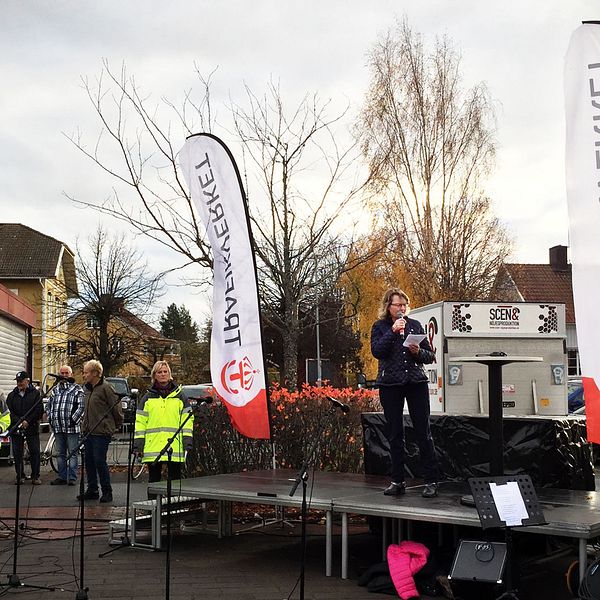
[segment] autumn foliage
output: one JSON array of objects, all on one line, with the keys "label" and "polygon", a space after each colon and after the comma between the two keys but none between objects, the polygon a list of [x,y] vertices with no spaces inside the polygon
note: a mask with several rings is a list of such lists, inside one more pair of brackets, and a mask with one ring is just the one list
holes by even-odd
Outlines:
[{"label": "autumn foliage", "polygon": [[[310,466],[320,470],[347,472],[363,472],[363,439],[360,418],[361,412],[381,411],[377,392],[372,390],[356,390],[348,388],[318,387],[304,385],[301,390],[292,392],[275,385],[270,389],[272,434],[275,450],[276,466],[280,468],[299,469],[313,442],[317,438],[317,444]],[[191,476],[238,472],[272,468],[273,447],[270,441],[248,439],[238,434],[231,425],[225,407],[220,404],[214,404],[200,410],[196,416],[194,427],[194,451],[188,459],[188,469]],[[333,407],[327,396],[349,405],[350,410],[348,415]]]},{"label": "autumn foliage", "polygon": [[[359,353],[367,379],[374,379],[377,374],[377,361],[371,353],[370,342],[370,334],[372,325],[378,318],[380,303],[385,291],[392,287],[399,287],[409,295],[413,307],[420,306],[420,299],[413,289],[410,275],[401,261],[397,260],[396,243],[384,229],[377,229],[369,236],[364,239],[361,246],[357,246],[360,255],[370,255],[369,259],[348,272],[341,281],[341,285],[348,299],[349,303],[355,307],[358,316],[354,319],[355,330],[359,332],[361,347]],[[349,260],[354,260],[354,256],[350,255]]]}]

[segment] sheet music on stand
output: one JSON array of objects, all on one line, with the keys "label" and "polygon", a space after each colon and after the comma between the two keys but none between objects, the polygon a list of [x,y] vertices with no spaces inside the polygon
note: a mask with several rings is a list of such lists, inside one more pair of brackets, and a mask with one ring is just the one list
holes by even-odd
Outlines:
[{"label": "sheet music on stand", "polygon": [[512,476],[493,476],[473,478],[468,479],[480,520],[483,529],[547,524],[529,475],[514,475]]}]

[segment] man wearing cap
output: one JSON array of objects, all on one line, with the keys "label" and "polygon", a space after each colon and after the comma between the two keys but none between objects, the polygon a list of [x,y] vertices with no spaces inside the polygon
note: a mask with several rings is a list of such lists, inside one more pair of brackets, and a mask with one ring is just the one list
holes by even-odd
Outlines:
[{"label": "man wearing cap", "polygon": [[16,475],[16,483],[22,483],[24,479],[23,458],[24,441],[26,441],[29,449],[30,461],[32,473],[32,485],[41,485],[40,472],[40,454],[39,421],[43,413],[43,407],[39,391],[31,384],[29,374],[25,371],[19,371],[15,378],[17,385],[9,394],[6,401],[10,414],[10,428],[20,423],[18,427],[11,436]]}]

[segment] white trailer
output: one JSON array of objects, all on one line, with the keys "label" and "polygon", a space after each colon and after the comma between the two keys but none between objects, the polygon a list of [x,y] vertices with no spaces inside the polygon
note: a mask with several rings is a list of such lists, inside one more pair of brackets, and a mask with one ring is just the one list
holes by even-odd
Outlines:
[{"label": "white trailer", "polygon": [[543,303],[440,302],[412,310],[409,315],[422,323],[436,356],[436,362],[425,366],[429,379],[431,412],[451,414],[488,414],[487,366],[476,363],[460,363],[452,358],[499,352],[515,356],[542,356],[543,362],[504,365],[502,373],[504,414],[562,416],[568,413],[565,305],[557,303]]}]

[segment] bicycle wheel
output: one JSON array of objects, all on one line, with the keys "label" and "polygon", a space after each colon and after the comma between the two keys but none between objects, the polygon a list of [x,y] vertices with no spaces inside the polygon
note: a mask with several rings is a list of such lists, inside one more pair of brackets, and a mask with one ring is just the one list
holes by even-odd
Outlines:
[{"label": "bicycle wheel", "polygon": [[135,457],[132,464],[131,475],[132,479],[137,480],[142,474],[145,470],[145,463],[143,463],[139,457]]},{"label": "bicycle wheel", "polygon": [[52,469],[55,473],[58,473],[58,451],[56,441],[54,437],[50,450],[49,455],[49,459],[50,465]]}]

